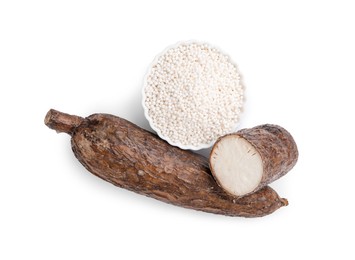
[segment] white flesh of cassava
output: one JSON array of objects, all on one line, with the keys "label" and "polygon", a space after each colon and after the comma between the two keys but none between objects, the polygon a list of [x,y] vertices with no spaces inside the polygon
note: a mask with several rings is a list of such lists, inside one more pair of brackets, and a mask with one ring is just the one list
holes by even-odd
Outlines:
[{"label": "white flesh of cassava", "polygon": [[261,157],[254,147],[246,140],[236,135],[230,135],[221,139],[213,149],[211,155],[211,169],[219,185],[231,194],[238,196],[242,196],[251,192],[258,186],[262,178],[263,172],[263,165]]}]

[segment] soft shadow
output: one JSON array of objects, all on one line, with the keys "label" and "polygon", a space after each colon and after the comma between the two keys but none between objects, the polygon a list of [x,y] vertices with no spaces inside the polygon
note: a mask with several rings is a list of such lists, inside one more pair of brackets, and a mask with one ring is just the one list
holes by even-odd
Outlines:
[{"label": "soft shadow", "polygon": [[195,151],[195,152],[204,156],[208,158],[209,158],[210,153],[212,148],[206,148],[204,149],[203,149]]},{"label": "soft shadow", "polygon": [[130,121],[142,128],[151,132],[155,133],[155,131],[151,128],[147,119],[145,118],[144,111],[142,104],[142,86],[140,85],[135,87],[134,86],[135,91],[131,98],[130,103],[129,101],[130,107]]}]

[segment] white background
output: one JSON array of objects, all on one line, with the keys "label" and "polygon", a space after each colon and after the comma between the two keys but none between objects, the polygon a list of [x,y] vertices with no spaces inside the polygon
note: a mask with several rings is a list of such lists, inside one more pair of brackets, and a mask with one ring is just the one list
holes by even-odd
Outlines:
[{"label": "white background", "polygon": [[[355,140],[354,134],[355,38],[355,10],[350,1],[158,1],[5,1],[0,1],[0,106],[1,116],[0,223],[0,259],[291,259],[310,258],[354,259],[354,186],[355,174],[353,165]],[[171,44],[187,40],[205,41],[220,48],[229,55],[238,66],[246,92],[245,110],[239,127],[250,127],[263,123],[279,124],[290,131],[298,144],[300,156],[297,166],[286,176],[272,184],[281,196],[289,200],[289,205],[264,218],[248,219],[219,216],[176,207],[117,188],[88,173],[73,156],[68,135],[55,133],[43,124],[44,115],[51,108],[83,116],[98,112],[115,114],[149,129],[140,104],[143,77],[150,63],[158,53]]]}]

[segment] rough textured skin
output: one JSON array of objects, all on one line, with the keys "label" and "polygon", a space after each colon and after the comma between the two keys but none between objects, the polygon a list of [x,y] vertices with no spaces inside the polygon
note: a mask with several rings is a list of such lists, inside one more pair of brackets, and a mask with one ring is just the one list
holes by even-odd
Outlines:
[{"label": "rough textured skin", "polygon": [[[298,151],[297,146],[293,138],[289,132],[280,126],[269,124],[266,124],[255,127],[241,130],[235,133],[227,135],[229,136],[233,135],[241,137],[248,141],[256,150],[261,156],[263,164],[263,175],[260,183],[256,189],[252,192],[259,190],[279,178],[283,176],[293,168],[298,159]],[[214,146],[215,147],[223,137],[220,137],[216,142]],[[211,155],[212,157],[213,148]],[[218,183],[217,177],[216,179]],[[213,167],[212,172],[213,174]]]},{"label": "rough textured skin", "polygon": [[[231,216],[260,217],[271,213],[283,206],[287,205],[287,200],[279,198],[276,192],[269,187],[265,187],[254,194],[238,199],[227,194],[217,185],[210,172],[207,158],[189,151],[183,150],[172,146],[155,135],[121,118],[104,114],[94,114],[82,120],[79,126],[74,119],[75,129],[69,132],[72,136],[72,148],[79,161],[93,174],[117,186],[169,203],[187,208]],[[55,120],[62,117],[47,115],[45,123],[50,127],[61,125],[61,122],[52,123],[51,119]],[[62,113],[51,109],[47,114]],[[72,127],[65,127],[61,126],[60,129],[72,129]],[[73,119],[79,118],[73,115]],[[68,124],[67,120],[64,124]]]}]

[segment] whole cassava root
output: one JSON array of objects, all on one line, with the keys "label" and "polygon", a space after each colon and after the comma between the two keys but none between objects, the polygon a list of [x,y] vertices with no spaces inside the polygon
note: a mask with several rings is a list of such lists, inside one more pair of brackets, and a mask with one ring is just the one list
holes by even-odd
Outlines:
[{"label": "whole cassava root", "polygon": [[247,129],[243,129],[235,133],[220,137],[213,146],[210,156],[210,167],[213,175],[220,186],[226,191],[232,195],[237,196],[243,196],[254,192],[262,188],[268,184],[281,177],[293,168],[297,161],[298,157],[298,150],[295,141],[289,132],[280,126],[268,124],[262,125]]},{"label": "whole cassava root", "polygon": [[64,132],[71,135],[72,150],[79,161],[93,174],[117,186],[169,203],[187,208],[231,216],[258,217],[270,214],[279,208],[288,204],[287,200],[280,198],[274,190],[267,186],[254,193],[239,199],[228,194],[219,187],[213,178],[209,169],[208,159],[192,152],[174,147],[162,140],[158,136],[143,129],[124,119],[112,115],[102,114],[95,114],[86,118],[70,115],[51,109],[45,117],[45,124],[58,132]]}]

